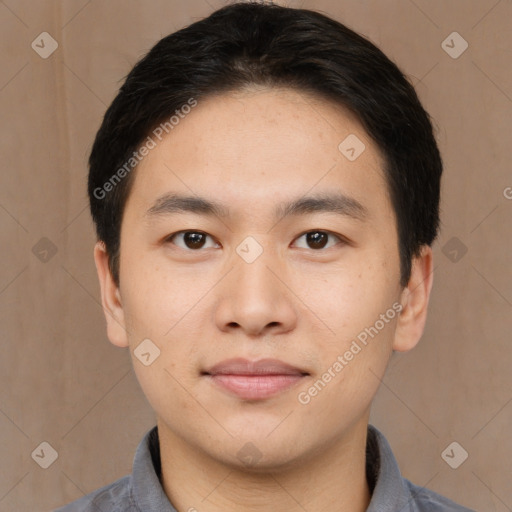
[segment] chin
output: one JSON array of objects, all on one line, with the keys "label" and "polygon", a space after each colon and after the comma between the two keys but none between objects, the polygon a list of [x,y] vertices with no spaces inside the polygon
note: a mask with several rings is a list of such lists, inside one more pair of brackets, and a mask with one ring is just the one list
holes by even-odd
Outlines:
[{"label": "chin", "polygon": [[206,449],[210,456],[234,470],[247,472],[256,474],[263,473],[287,471],[297,466],[298,461],[307,457],[308,448],[302,453],[300,446],[304,446],[304,439],[299,440],[293,435],[285,430],[278,432],[275,421],[272,427],[263,429],[257,424],[233,437],[228,439],[224,438],[224,443],[214,439],[210,440],[211,444]]}]

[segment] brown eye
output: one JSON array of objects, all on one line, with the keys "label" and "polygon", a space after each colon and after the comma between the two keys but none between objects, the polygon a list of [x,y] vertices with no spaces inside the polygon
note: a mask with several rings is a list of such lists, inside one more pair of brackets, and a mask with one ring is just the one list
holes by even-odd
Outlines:
[{"label": "brown eye", "polygon": [[[204,248],[208,238],[211,235],[198,231],[183,231],[174,234],[168,237],[166,241],[174,244],[181,248],[185,249],[196,250]],[[177,240],[181,243],[176,243]],[[208,246],[211,247],[216,244]]]},{"label": "brown eye", "polygon": [[323,232],[311,232],[306,234],[306,239],[311,248],[320,249],[324,247],[327,243],[328,239],[328,235]]},{"label": "brown eye", "polygon": [[193,232],[185,232],[183,239],[185,244],[188,248],[195,249],[201,248],[205,242],[205,236],[203,233]]},{"label": "brown eye", "polygon": [[[302,248],[305,248],[317,250],[325,248],[329,242],[329,237],[339,242],[343,240],[332,233],[326,231],[314,230],[303,234],[296,240],[305,239],[306,247],[302,246]],[[331,246],[337,244],[335,243],[331,243]]]}]

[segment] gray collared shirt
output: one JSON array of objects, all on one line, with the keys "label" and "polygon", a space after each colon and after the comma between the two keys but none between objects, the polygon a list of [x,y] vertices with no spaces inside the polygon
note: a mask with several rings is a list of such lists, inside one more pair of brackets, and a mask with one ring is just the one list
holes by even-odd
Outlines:
[{"label": "gray collared shirt", "polygon": [[[160,482],[161,465],[157,426],[145,434],[135,453],[132,474],[124,477],[81,498],[55,511],[56,512],[177,512],[166,495]],[[369,425],[367,444],[367,477],[372,496],[367,512],[476,512],[470,509],[463,507],[432,491],[416,486],[401,476],[396,460],[386,439],[374,426]]]}]

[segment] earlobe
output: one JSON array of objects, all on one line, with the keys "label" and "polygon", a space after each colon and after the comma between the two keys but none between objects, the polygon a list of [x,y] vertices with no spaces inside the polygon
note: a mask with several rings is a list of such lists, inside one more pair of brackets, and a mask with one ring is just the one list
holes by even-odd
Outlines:
[{"label": "earlobe", "polygon": [[99,241],[95,244],[94,251],[94,259],[100,284],[102,305],[107,324],[107,334],[112,344],[120,347],[124,347],[128,346],[128,339],[125,326],[124,312],[121,300],[120,291],[114,281],[109,268],[109,256],[106,250],[104,242]]},{"label": "earlobe", "polygon": [[419,256],[413,258],[411,274],[408,285],[402,292],[401,300],[402,310],[398,318],[393,345],[393,350],[398,351],[407,351],[415,347],[419,341],[423,333],[427,317],[428,305],[433,282],[433,256],[431,247],[424,245]]}]

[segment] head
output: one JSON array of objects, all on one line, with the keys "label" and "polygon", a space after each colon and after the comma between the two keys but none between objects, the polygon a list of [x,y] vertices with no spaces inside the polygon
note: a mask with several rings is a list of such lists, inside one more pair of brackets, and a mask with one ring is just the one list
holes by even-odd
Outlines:
[{"label": "head", "polygon": [[[91,210],[98,237],[95,253],[110,341],[135,350],[145,338],[161,353],[148,367],[133,356],[137,376],[160,421],[176,436],[219,458],[237,464],[235,454],[245,441],[253,441],[263,451],[262,467],[275,467],[317,451],[365,418],[392,350],[412,349],[422,335],[432,280],[432,244],[438,234],[441,159],[430,120],[413,88],[398,67],[369,41],[333,19],[312,11],[269,5],[242,3],[224,7],[212,15],[160,40],[132,70],[106,113],[90,155],[89,191]],[[211,385],[207,373],[214,363],[233,357],[280,359],[302,370],[304,378],[288,390],[264,400],[242,400]],[[283,404],[296,408],[296,413],[269,437],[265,437],[282,418]]]}]

